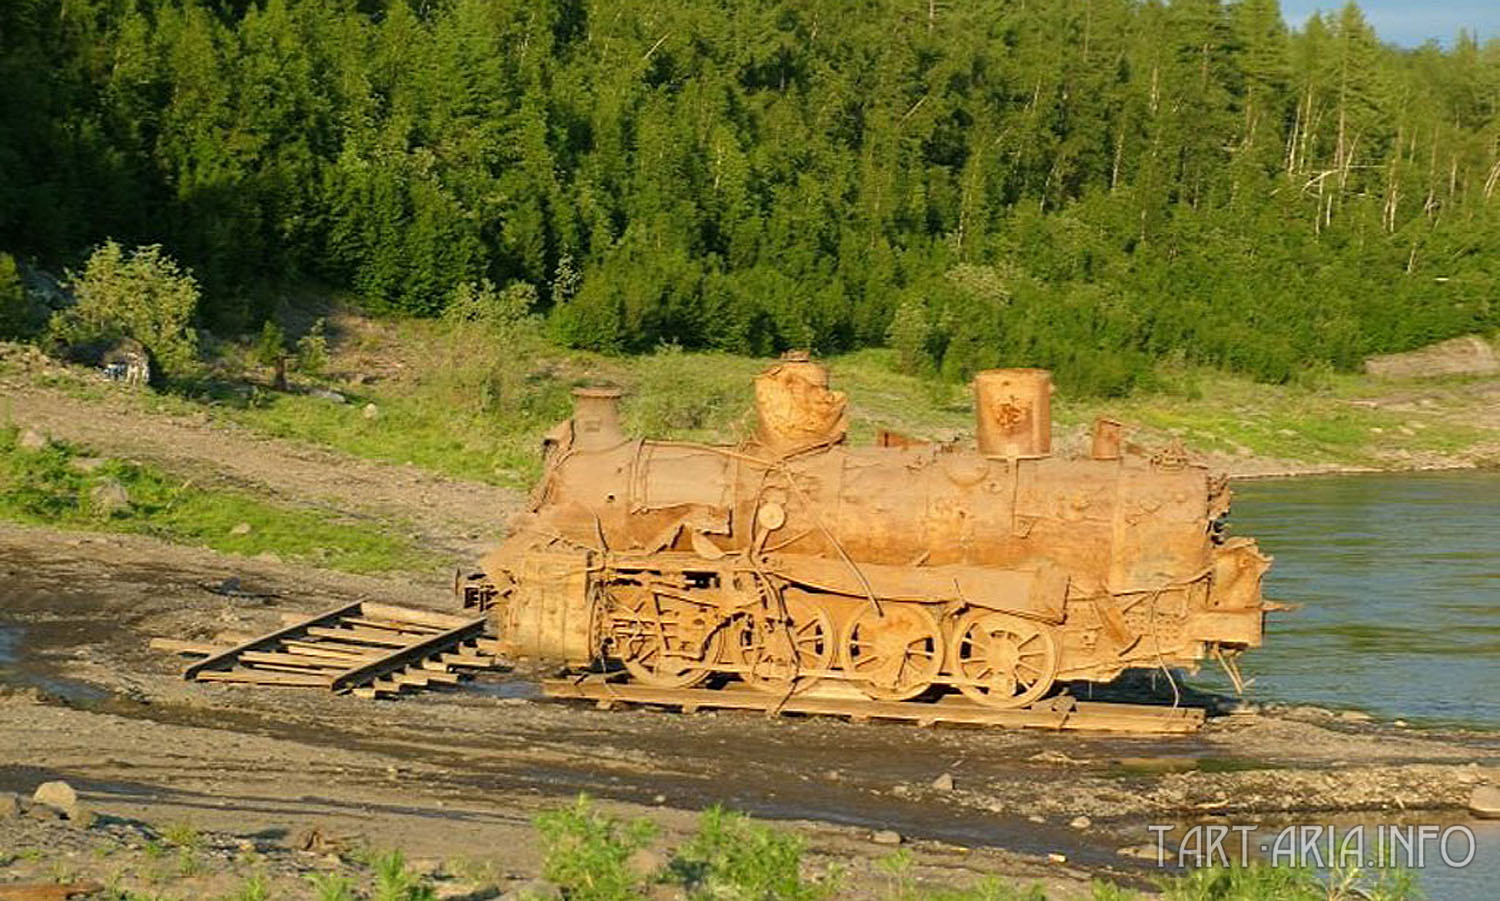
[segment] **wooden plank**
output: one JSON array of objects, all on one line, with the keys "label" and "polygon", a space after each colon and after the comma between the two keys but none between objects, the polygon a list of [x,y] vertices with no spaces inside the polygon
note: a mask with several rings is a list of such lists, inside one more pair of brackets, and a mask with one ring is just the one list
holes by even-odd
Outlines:
[{"label": "wooden plank", "polygon": [[407,622],[447,630],[459,628],[471,622],[468,618],[419,609],[394,606],[365,601],[362,606],[363,615],[379,619],[388,619],[400,622]]},{"label": "wooden plank", "polygon": [[382,659],[351,668],[340,674],[333,682],[334,690],[351,688],[389,669],[404,666],[450,648],[475,635],[482,633],[487,617],[479,617],[447,631],[420,640],[405,648],[399,649]]},{"label": "wooden plank", "polygon": [[242,670],[207,670],[198,675],[198,680],[203,681],[315,687],[326,687],[331,683],[328,678],[321,676],[274,672],[261,672]]},{"label": "wooden plank", "polygon": [[405,623],[360,616],[350,616],[342,619],[343,623],[382,631],[392,634],[435,634],[442,631],[442,628],[410,623]]},{"label": "wooden plank", "polygon": [[631,684],[613,684],[593,676],[582,680],[545,680],[543,686],[547,696],[591,700],[602,703],[632,703],[679,707],[744,709],[772,712],[843,716],[862,721],[873,718],[915,721],[924,725],[939,722],[1059,730],[1178,734],[1198,731],[1204,720],[1204,711],[1194,708],[1174,708],[1139,705],[1090,704],[1086,709],[992,709],[953,696],[930,704],[798,695],[783,699],[745,687],[716,690],[655,688]]},{"label": "wooden plank", "polygon": [[187,667],[184,671],[184,678],[189,680],[193,679],[203,672],[233,661],[240,653],[252,650],[258,646],[293,634],[309,626],[320,625],[356,611],[360,606],[360,601],[334,608],[295,624],[287,625],[282,628],[208,657]]},{"label": "wooden plank", "polygon": [[283,652],[270,652],[248,651],[243,653],[236,659],[247,664],[267,664],[288,667],[298,667],[308,669],[342,671],[349,668],[350,664],[347,660],[324,657],[307,656]]},{"label": "wooden plank", "polygon": [[380,649],[364,646],[347,645],[331,642],[314,642],[285,639],[281,643],[286,649],[303,655],[354,660],[379,657],[383,654]]},{"label": "wooden plank", "polygon": [[307,629],[308,634],[315,637],[387,647],[403,647],[411,642],[409,638],[404,638],[390,631],[364,628],[345,628],[314,626]]}]

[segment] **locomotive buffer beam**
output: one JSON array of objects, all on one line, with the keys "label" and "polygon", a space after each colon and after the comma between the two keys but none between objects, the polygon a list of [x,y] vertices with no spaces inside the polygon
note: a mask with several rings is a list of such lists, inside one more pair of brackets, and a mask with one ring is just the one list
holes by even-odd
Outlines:
[{"label": "locomotive buffer beam", "polygon": [[771,714],[797,714],[847,717],[855,721],[883,719],[913,722],[923,726],[947,723],[1063,731],[1085,731],[1143,734],[1189,734],[1198,731],[1205,722],[1205,711],[1197,708],[1078,701],[1069,697],[1051,698],[1020,709],[999,709],[978,704],[958,696],[946,696],[934,702],[884,701],[813,691],[784,698],[734,684],[721,689],[672,689],[609,681],[610,677],[596,674],[574,679],[552,679],[542,682],[545,696],[558,699],[592,701],[604,708],[634,704],[680,708],[688,713],[701,709],[733,709],[759,711]]}]

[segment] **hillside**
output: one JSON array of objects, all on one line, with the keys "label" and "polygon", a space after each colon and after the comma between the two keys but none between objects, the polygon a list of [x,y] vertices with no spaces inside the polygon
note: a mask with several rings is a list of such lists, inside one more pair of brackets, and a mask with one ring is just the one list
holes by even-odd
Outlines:
[{"label": "hillside", "polygon": [[890,344],[908,372],[934,371],[956,384],[987,365],[1047,365],[1069,391],[1113,397],[1151,386],[1155,365],[1172,357],[1279,384],[1328,367],[1349,371],[1365,356],[1495,328],[1500,45],[1467,38],[1407,51],[1383,43],[1354,4],[1287,29],[1275,0],[905,3],[751,0],[705,4],[627,0],[372,2],[155,0],[116,4],[40,0],[0,6],[0,248],[60,271],[105,239],[157,245],[198,275],[206,291],[198,320],[219,335],[251,331],[284,303],[287,287],[315,279],[377,311],[432,316],[467,291],[494,289],[547,322],[562,344],[601,351],[650,352],[661,343],[758,357],[809,345],[825,355]]}]

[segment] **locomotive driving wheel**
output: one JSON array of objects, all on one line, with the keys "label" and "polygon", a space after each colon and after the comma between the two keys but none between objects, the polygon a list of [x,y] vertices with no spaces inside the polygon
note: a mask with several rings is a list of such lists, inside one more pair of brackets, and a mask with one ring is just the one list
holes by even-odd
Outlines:
[{"label": "locomotive driving wheel", "polygon": [[836,644],[832,620],[825,608],[790,588],[783,593],[785,608],[784,616],[758,616],[743,618],[730,643],[730,653],[737,664],[745,668],[739,675],[749,686],[775,694],[793,694],[803,692],[817,683],[819,678],[800,675],[808,670],[826,670],[832,666]]},{"label": "locomotive driving wheel", "polygon": [[954,628],[950,653],[953,669],[961,680],[957,686],[969,698],[986,706],[1008,708],[1024,706],[1042,697],[1053,686],[1058,668],[1057,646],[1050,627],[1010,614],[986,610],[972,610],[959,618]]},{"label": "locomotive driving wheel", "polygon": [[616,600],[611,628],[614,651],[632,677],[640,683],[656,687],[683,688],[698,685],[709,676],[723,644],[723,635],[710,608],[641,588],[612,592]]},{"label": "locomotive driving wheel", "polygon": [[930,687],[942,667],[944,646],[938,621],[926,608],[917,605],[887,602],[880,612],[869,606],[855,617],[849,627],[845,644],[846,668],[868,696],[883,700],[904,700],[917,696]]}]

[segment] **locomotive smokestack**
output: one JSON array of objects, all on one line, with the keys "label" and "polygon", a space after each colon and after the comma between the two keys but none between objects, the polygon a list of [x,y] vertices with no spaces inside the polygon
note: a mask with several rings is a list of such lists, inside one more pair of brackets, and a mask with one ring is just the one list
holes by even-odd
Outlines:
[{"label": "locomotive smokestack", "polygon": [[983,455],[994,457],[1034,457],[1049,455],[1051,434],[1050,403],[1051,384],[1049,371],[1040,369],[994,369],[978,373],[974,381],[978,448]]},{"label": "locomotive smokestack", "polygon": [[1118,421],[1100,417],[1094,422],[1090,457],[1095,460],[1116,460],[1120,458],[1123,438],[1123,425]]},{"label": "locomotive smokestack", "polygon": [[586,387],[574,389],[575,408],[572,419],[574,448],[584,451],[604,450],[617,446],[625,440],[619,417],[619,399],[622,394],[621,389],[609,387]]},{"label": "locomotive smokestack", "polygon": [[778,363],[756,377],[754,384],[758,443],[777,454],[785,454],[822,444],[833,444],[842,441],[847,430],[846,398],[842,393],[830,390],[828,372],[822,364],[813,361],[807,351],[788,351]]}]

